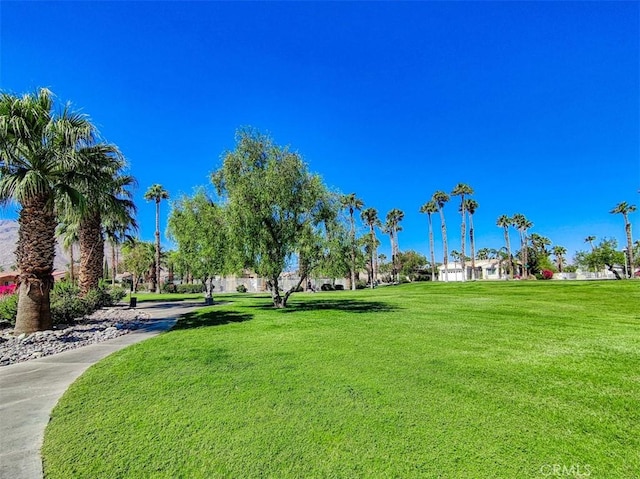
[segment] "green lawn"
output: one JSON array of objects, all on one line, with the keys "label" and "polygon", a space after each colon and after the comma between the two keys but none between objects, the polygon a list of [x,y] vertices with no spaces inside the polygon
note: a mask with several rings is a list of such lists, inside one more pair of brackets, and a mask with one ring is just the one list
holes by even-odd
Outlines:
[{"label": "green lawn", "polygon": [[640,282],[544,282],[426,283],[359,291],[292,295],[291,309],[273,311],[266,296],[230,295],[231,304],[207,308],[184,319],[175,330],[122,351],[93,366],[70,388],[55,409],[46,433],[43,451],[46,478],[330,478],[523,478],[548,477],[633,478],[640,470]]},{"label": "green lawn", "polygon": [[204,293],[161,293],[157,294],[152,292],[137,292],[126,296],[124,300],[128,301],[131,295],[136,298],[138,303],[149,302],[167,302],[190,301],[199,301],[204,302]]}]

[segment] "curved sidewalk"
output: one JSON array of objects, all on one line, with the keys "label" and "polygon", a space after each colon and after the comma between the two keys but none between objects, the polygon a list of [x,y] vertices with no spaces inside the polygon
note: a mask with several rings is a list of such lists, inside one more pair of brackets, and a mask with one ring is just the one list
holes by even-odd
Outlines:
[{"label": "curved sidewalk", "polygon": [[49,421],[51,411],[66,390],[88,367],[112,353],[132,344],[145,340],[171,328],[179,316],[203,306],[202,303],[156,303],[135,308],[147,312],[154,321],[149,327],[107,341],[45,357],[12,365],[0,367],[0,479],[42,479],[43,473],[40,452],[43,441],[45,429]]}]

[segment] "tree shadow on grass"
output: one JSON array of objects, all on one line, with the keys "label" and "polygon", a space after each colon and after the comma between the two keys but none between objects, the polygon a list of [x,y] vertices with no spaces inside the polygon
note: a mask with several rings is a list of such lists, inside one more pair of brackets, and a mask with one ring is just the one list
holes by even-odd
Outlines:
[{"label": "tree shadow on grass", "polygon": [[240,313],[229,311],[212,310],[214,311],[200,312],[190,312],[181,316],[176,324],[172,329],[173,331],[178,330],[190,329],[203,327],[218,326],[233,323],[238,323],[250,320],[253,318],[253,314]]},{"label": "tree shadow on grass", "polygon": [[[287,307],[279,310],[283,313],[291,313],[303,311],[319,311],[323,310],[332,311],[337,311],[349,313],[382,313],[399,311],[397,310],[401,309],[394,305],[379,301],[363,301],[347,299],[329,299],[325,300],[318,300],[295,302],[288,303]],[[274,310],[272,303],[263,303],[250,306],[248,307],[264,310]]]}]

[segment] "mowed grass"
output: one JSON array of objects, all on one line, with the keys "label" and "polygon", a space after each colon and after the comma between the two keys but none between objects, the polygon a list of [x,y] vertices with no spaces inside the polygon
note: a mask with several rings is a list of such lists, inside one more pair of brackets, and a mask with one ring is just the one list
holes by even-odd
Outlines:
[{"label": "mowed grass", "polygon": [[173,331],[121,351],[92,367],[69,389],[53,412],[42,449],[46,478],[367,478],[547,478],[554,470],[564,477],[637,478],[640,470],[640,282],[535,282],[456,284],[426,283],[359,291],[293,295],[290,310],[272,310],[267,296],[230,295],[231,304],[206,308],[183,319]]}]

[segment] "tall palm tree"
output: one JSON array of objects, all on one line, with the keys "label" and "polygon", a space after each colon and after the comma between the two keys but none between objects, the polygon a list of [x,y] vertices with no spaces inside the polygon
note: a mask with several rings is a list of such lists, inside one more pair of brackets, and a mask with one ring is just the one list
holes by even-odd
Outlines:
[{"label": "tall palm tree", "polygon": [[428,219],[429,235],[429,239],[430,257],[431,267],[432,281],[434,281],[436,277],[436,268],[434,248],[434,239],[432,223],[432,217],[431,215],[438,212],[438,206],[432,199],[421,206],[420,212],[427,214]]},{"label": "tall palm tree", "polygon": [[351,289],[356,290],[356,251],[355,228],[354,214],[355,210],[361,210],[365,203],[359,198],[357,198],[355,193],[350,193],[341,197],[341,206],[349,211],[350,225],[351,251],[351,262],[350,266],[351,284]]},{"label": "tall palm tree", "polygon": [[118,274],[118,262],[117,257],[118,247],[126,241],[131,241],[133,238],[130,233],[136,231],[138,227],[136,220],[131,213],[128,218],[124,218],[110,215],[103,219],[103,225],[105,237],[110,247],[111,265],[112,274],[111,272],[112,285],[115,284],[116,275]]},{"label": "tall palm tree", "polygon": [[497,226],[503,228],[505,242],[507,250],[508,260],[509,274],[508,272],[510,278],[513,279],[514,269],[511,250],[509,232],[509,227],[513,225],[513,218],[506,215],[501,215],[497,220]]},{"label": "tall palm tree", "polygon": [[59,197],[68,196],[74,200],[74,204],[80,206],[81,196],[72,186],[81,162],[77,154],[77,148],[93,141],[95,134],[93,126],[85,116],[71,111],[68,105],[57,116],[53,112],[54,103],[51,92],[45,88],[36,92],[19,97],[4,93],[0,95],[0,202],[4,204],[11,202],[19,204],[19,229],[16,255],[18,270],[19,297],[15,333],[28,333],[40,330],[51,329],[50,293],[53,283],[53,268],[55,241],[55,231],[57,224],[55,201]]},{"label": "tall palm tree", "polygon": [[524,215],[518,213],[513,216],[513,222],[519,231],[521,243],[521,258],[523,265],[523,278],[526,279],[528,278],[528,240],[527,233],[529,229],[533,226],[533,223],[527,219]]},{"label": "tall palm tree", "polygon": [[474,230],[473,217],[479,205],[476,200],[467,198],[464,202],[464,206],[469,215],[469,227],[470,251],[472,266],[472,280],[476,280],[476,267],[475,262],[476,258],[475,251],[475,234]]},{"label": "tall palm tree", "polygon": [[627,273],[628,277],[632,277],[633,273],[633,245],[631,228],[631,224],[629,221],[628,215],[636,211],[636,206],[627,204],[627,202],[621,202],[614,207],[610,212],[612,214],[621,214],[623,217],[625,225],[625,230],[627,243],[626,254],[629,267]]},{"label": "tall palm tree", "polygon": [[391,237],[392,247],[392,274],[395,282],[399,279],[397,278],[399,269],[398,261],[399,259],[398,255],[399,251],[398,236],[398,232],[402,230],[402,227],[398,224],[404,219],[404,212],[398,209],[393,209],[387,213],[385,227]]},{"label": "tall palm tree", "polygon": [[477,255],[477,259],[480,260],[488,260],[489,258],[490,249],[485,247],[478,250]]},{"label": "tall palm tree", "polygon": [[374,208],[367,208],[361,212],[361,218],[369,228],[370,232],[370,260],[372,276],[371,279],[371,288],[374,289],[377,276],[377,243],[378,241],[375,234],[375,227],[380,227],[381,223],[378,217],[378,211]]},{"label": "tall palm tree", "polygon": [[454,188],[451,193],[452,196],[460,196],[461,200],[459,210],[461,214],[461,250],[460,255],[461,259],[462,279],[464,282],[466,279],[465,253],[466,233],[466,208],[465,195],[471,195],[474,191],[469,185],[462,183],[458,183]]},{"label": "tall palm tree", "polygon": [[587,236],[584,241],[589,243],[591,247],[591,251],[593,252],[594,250],[594,246],[593,242],[596,238],[595,236],[589,235],[591,236]]},{"label": "tall palm tree", "polygon": [[76,183],[77,188],[85,197],[85,208],[75,215],[78,221],[80,250],[79,288],[82,295],[98,287],[104,271],[104,234],[103,223],[107,218],[112,223],[116,221],[125,223],[131,220],[135,208],[129,188],[136,183],[132,176],[121,174],[125,164],[123,156],[114,145],[100,143],[81,149],[79,153],[84,160],[82,170],[83,175]]},{"label": "tall palm tree", "polygon": [[567,251],[563,246],[557,245],[552,248],[552,252],[556,258],[557,263],[559,272],[562,273],[563,271],[563,267],[564,255],[566,255]]},{"label": "tall palm tree", "polygon": [[155,284],[155,292],[160,294],[160,226],[159,222],[160,208],[160,204],[163,199],[169,199],[169,193],[159,184],[153,184],[145,193],[144,198],[149,201],[154,201],[156,206],[156,215],[155,244],[155,276],[154,280]]},{"label": "tall palm tree", "polygon": [[440,214],[441,222],[441,228],[443,247],[443,259],[445,275],[445,281],[448,281],[448,256],[447,237],[445,219],[443,210],[444,206],[450,199],[449,195],[442,191],[438,190],[433,194],[432,199],[437,206]]},{"label": "tall palm tree", "polygon": [[74,246],[79,242],[78,230],[78,226],[77,222],[68,219],[60,221],[56,229],[56,234],[60,240],[64,249],[66,250],[69,255],[69,278],[71,283],[75,285],[75,267]]}]

